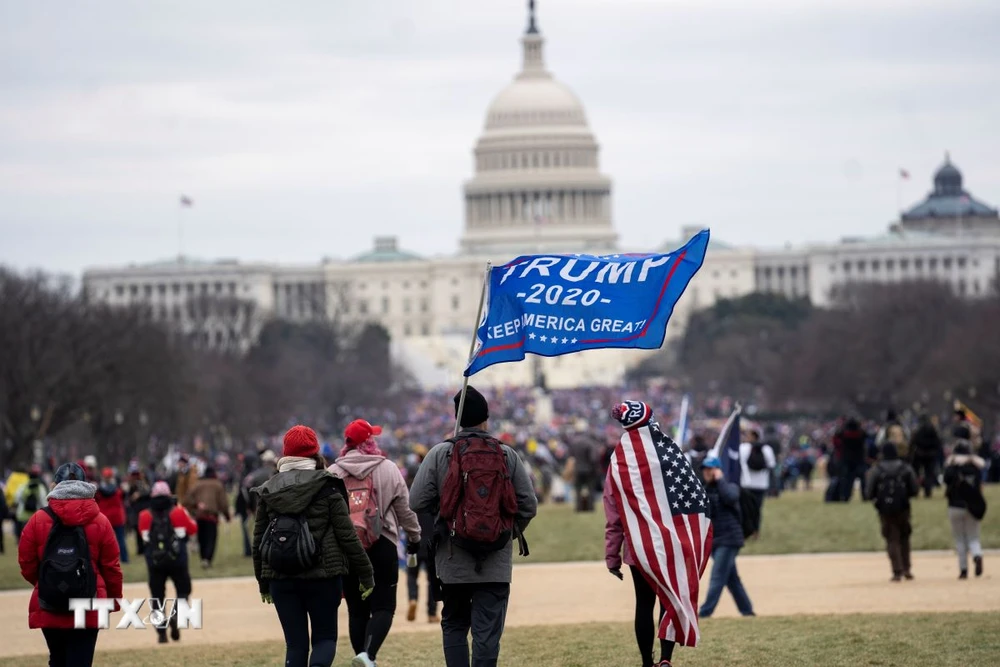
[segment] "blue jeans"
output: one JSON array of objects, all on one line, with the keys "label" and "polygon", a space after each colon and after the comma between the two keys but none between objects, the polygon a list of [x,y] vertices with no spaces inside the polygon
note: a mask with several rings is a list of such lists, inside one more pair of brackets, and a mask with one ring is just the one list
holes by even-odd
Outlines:
[{"label": "blue jeans", "polygon": [[129,558],[126,537],[126,526],[123,525],[113,528],[120,550],[120,562],[126,565],[129,561]]},{"label": "blue jeans", "polygon": [[708,593],[699,613],[700,617],[707,618],[713,614],[721,596],[724,586],[729,589],[740,613],[745,616],[754,614],[752,604],[739,577],[735,561],[741,547],[717,546],[712,550],[713,564]]}]

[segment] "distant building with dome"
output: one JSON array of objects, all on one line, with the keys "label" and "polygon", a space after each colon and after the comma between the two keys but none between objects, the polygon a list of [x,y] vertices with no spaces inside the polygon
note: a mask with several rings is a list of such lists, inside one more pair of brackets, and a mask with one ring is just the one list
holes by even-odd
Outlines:
[{"label": "distant building with dome", "polygon": [[[296,266],[235,261],[195,262],[186,258],[160,263],[86,270],[82,281],[89,297],[116,305],[146,304],[154,317],[204,345],[246,347],[253,334],[253,322],[271,315],[296,321],[325,318],[358,323],[377,322],[391,332],[396,356],[426,385],[457,385],[466,362],[486,261],[504,262],[519,254],[544,253],[611,254],[621,250],[612,217],[612,180],[600,171],[599,146],[580,100],[546,69],[543,40],[530,2],[528,26],[521,39],[522,69],[488,106],[483,130],[474,148],[474,174],[464,185],[465,223],[457,254],[423,257],[402,248],[395,237],[377,237],[372,249],[351,259]],[[826,305],[839,286],[855,280],[888,281],[914,277],[933,277],[951,282],[958,293],[974,297],[986,294],[1000,270],[1000,224],[996,211],[964,191],[961,174],[947,157],[926,200],[905,212],[883,237],[777,249],[735,247],[712,238],[704,264],[675,308],[667,333],[669,338],[680,336],[691,313],[721,300],[758,292],[776,292]],[[601,350],[525,363],[497,364],[476,375],[477,385],[528,385],[540,369],[551,387],[613,383],[649,353],[632,350]],[[683,227],[678,237],[635,251],[674,250],[699,229]],[[249,302],[255,313],[240,309]]]}]

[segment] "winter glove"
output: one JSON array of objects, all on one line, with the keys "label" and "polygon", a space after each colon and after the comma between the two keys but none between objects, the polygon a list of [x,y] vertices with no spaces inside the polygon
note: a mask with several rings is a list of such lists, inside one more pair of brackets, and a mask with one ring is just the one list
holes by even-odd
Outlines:
[{"label": "winter glove", "polygon": [[261,594],[262,603],[263,602],[266,604],[273,604],[273,599],[270,593],[263,593],[265,594]]},{"label": "winter glove", "polygon": [[366,585],[365,583],[361,583],[359,587],[361,594],[361,599],[366,600],[370,596],[374,589],[374,581],[370,584]]},{"label": "winter glove", "polygon": [[407,554],[416,554],[419,552],[420,542],[418,541],[414,542],[409,540],[407,543]]},{"label": "winter glove", "polygon": [[617,579],[622,580],[624,578],[622,573],[620,567],[616,568],[610,568],[609,573],[617,578]]}]

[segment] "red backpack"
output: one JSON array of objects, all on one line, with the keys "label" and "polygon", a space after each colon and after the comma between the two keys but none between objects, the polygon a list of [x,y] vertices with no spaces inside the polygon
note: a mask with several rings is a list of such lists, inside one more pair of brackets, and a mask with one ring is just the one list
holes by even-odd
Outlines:
[{"label": "red backpack", "polygon": [[446,522],[451,543],[477,556],[477,572],[485,555],[502,549],[511,540],[517,509],[517,499],[503,445],[495,439],[472,436],[452,441],[452,452],[441,495],[440,516]]}]

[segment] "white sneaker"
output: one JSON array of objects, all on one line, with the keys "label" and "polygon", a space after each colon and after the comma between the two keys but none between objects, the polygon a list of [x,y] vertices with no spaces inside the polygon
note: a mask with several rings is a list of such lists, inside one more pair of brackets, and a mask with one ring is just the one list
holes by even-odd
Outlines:
[{"label": "white sneaker", "polygon": [[351,662],[351,667],[377,667],[377,663],[371,660],[366,652],[358,654]]}]

